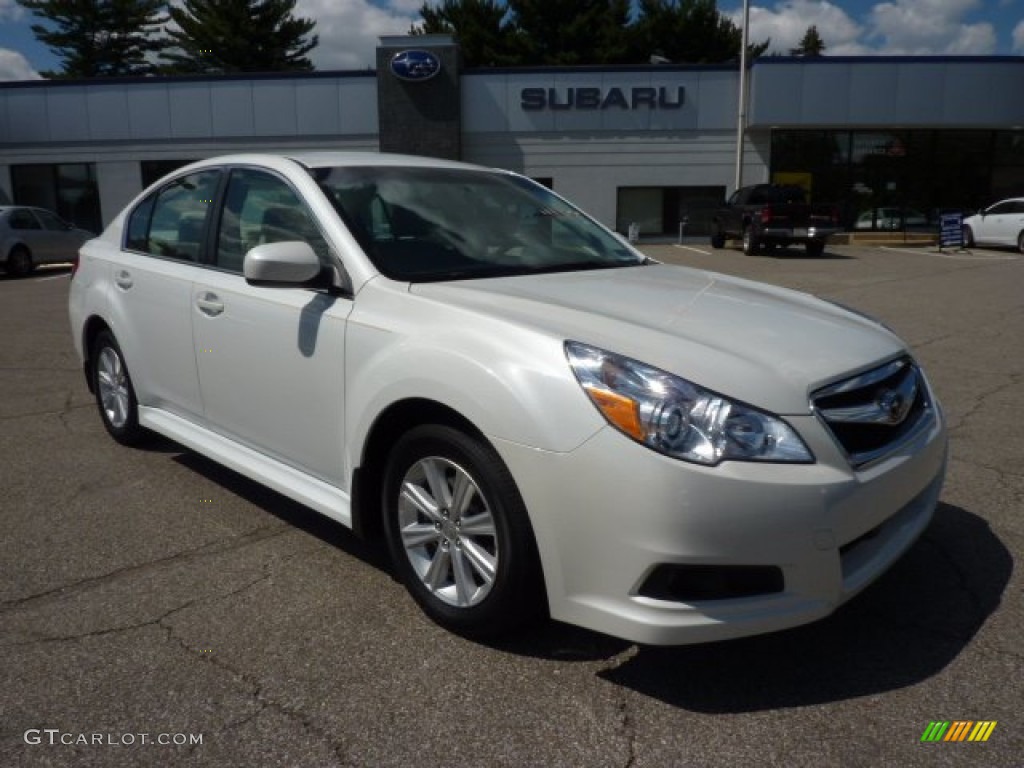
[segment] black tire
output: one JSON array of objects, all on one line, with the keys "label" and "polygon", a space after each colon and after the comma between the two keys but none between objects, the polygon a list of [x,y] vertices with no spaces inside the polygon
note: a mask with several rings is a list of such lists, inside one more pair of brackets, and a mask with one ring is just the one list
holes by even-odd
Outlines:
[{"label": "black tire", "polygon": [[[546,612],[539,561],[525,506],[508,469],[490,444],[445,425],[422,425],[405,434],[391,451],[384,478],[382,506],[385,535],[396,572],[423,611],[438,624],[465,637],[494,637],[525,626]],[[469,490],[461,506],[451,497],[458,481]],[[403,490],[407,485],[419,491],[420,505],[413,504]],[[415,527],[420,539],[407,547],[401,531],[411,532]],[[478,520],[473,534],[461,528],[463,520]],[[439,576],[432,587],[427,585],[433,571]],[[478,567],[482,555],[491,569]],[[489,583],[482,574],[494,570]],[[441,503],[433,504],[436,495],[441,497]]]},{"label": "black tire", "polygon": [[93,388],[99,412],[105,428],[116,441],[124,445],[137,445],[148,435],[147,431],[138,423],[138,403],[132,382],[122,353],[112,333],[104,329],[94,340],[90,354],[90,364]]},{"label": "black tire", "polygon": [[975,241],[973,232],[970,226],[965,225],[962,229],[963,246],[967,248],[973,248],[975,245]]},{"label": "black tire", "polygon": [[748,226],[744,228],[742,238],[742,248],[745,255],[756,255],[760,249],[760,243],[753,232],[752,227]]},{"label": "black tire", "polygon": [[711,235],[710,244],[713,249],[720,249],[724,248],[726,241],[725,233],[719,230],[715,232]]},{"label": "black tire", "polygon": [[29,275],[35,268],[31,253],[25,246],[19,245],[15,245],[8,254],[6,270],[9,275],[17,277],[23,277]]},{"label": "black tire", "polygon": [[1018,251],[1024,255],[1024,230],[1018,236],[1017,244],[1018,246]]},{"label": "black tire", "polygon": [[823,255],[825,247],[825,243],[820,241],[808,241],[806,244],[806,256],[813,258],[819,258]]}]

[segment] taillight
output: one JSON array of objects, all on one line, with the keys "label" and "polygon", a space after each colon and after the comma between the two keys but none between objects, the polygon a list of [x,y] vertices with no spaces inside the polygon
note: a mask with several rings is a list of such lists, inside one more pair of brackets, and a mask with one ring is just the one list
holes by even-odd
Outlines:
[{"label": "taillight", "polygon": [[759,215],[761,223],[765,225],[770,223],[772,219],[772,210],[770,205],[766,205],[766,206],[762,208]]}]

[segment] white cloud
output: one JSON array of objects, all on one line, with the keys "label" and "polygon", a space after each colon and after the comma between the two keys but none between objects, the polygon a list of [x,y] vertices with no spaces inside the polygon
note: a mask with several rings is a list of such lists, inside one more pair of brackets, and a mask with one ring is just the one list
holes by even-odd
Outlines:
[{"label": "white cloud", "polygon": [[[424,4],[424,0],[390,0],[387,5],[393,10],[402,14],[415,16],[418,20],[420,7]],[[428,4],[435,5],[434,1]]]},{"label": "white cloud", "polygon": [[[771,8],[753,6],[750,10],[750,41],[762,42],[770,37],[769,54],[776,53],[787,55],[791,49],[796,48],[810,26],[815,26],[826,45],[825,55],[850,55],[864,53],[864,48],[858,41],[865,29],[855,21],[841,8],[829,2],[820,0],[785,0],[776,4]],[[742,26],[742,11],[738,10],[728,15],[737,26]]]},{"label": "white cloud", "polygon": [[1015,52],[1024,52],[1024,20],[1023,20],[1017,24],[1012,33],[1012,47]]},{"label": "white cloud", "polygon": [[0,81],[35,80],[41,77],[32,67],[23,55],[15,51],[7,49],[0,49]]},{"label": "white cloud", "polygon": [[25,11],[21,6],[17,4],[16,0],[0,0],[0,21],[15,21],[20,19],[25,15]]},{"label": "white cloud", "polygon": [[401,0],[392,0],[391,6],[400,10],[382,9],[364,0],[298,0],[295,11],[296,16],[314,19],[317,23],[314,33],[319,35],[319,44],[309,55],[316,68],[349,70],[375,67],[375,51],[381,35],[399,35],[407,33],[413,23],[420,21],[418,12],[401,10],[411,3]]},{"label": "white cloud", "polygon": [[996,31],[991,23],[969,23],[964,20],[967,15],[981,5],[980,0],[895,0],[874,5],[869,17],[870,31],[868,40],[879,41],[880,52],[899,55],[970,54],[986,55],[994,53],[997,47]]},{"label": "white cloud", "polygon": [[[877,54],[900,55],[988,55],[996,52],[998,44],[996,30],[990,22],[969,22],[970,14],[983,7],[983,0],[887,0],[873,4],[862,17],[854,18],[832,1],[825,0],[783,0],[774,4],[751,7],[751,41],[761,41],[771,37],[769,52],[786,54],[797,45],[810,25],[816,26],[826,45],[825,55],[864,55]],[[1014,39],[1015,50],[1024,51],[1024,31],[1019,24]],[[737,9],[727,14],[737,24],[742,24],[741,11]]]}]

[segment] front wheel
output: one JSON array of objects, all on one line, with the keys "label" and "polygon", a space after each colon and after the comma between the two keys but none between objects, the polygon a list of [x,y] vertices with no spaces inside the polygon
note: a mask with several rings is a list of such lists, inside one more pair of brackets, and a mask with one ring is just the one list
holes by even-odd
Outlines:
[{"label": "front wheel", "polygon": [[726,235],[720,230],[712,234],[710,240],[711,247],[714,249],[720,249],[724,248],[726,241]]},{"label": "front wheel", "polygon": [[975,245],[975,241],[973,231],[970,226],[963,226],[962,230],[964,247],[969,248],[973,248]]},{"label": "front wheel", "polygon": [[1024,230],[1019,234],[1017,243],[1019,252],[1024,253]]},{"label": "front wheel", "polygon": [[808,241],[806,244],[806,256],[813,258],[819,258],[823,255],[825,246],[824,242],[818,241]]},{"label": "front wheel", "polygon": [[113,335],[108,331],[101,331],[92,345],[91,360],[94,392],[102,421],[109,434],[118,442],[124,445],[135,445],[145,437],[146,431],[138,423],[138,406],[135,391],[121,351]]},{"label": "front wheel", "polygon": [[389,458],[383,489],[384,529],[395,570],[416,602],[438,624],[469,637],[495,636],[519,627],[539,615],[544,604],[538,558],[524,503],[508,470],[493,448],[482,440],[444,425],[423,425],[412,430],[399,440]]}]

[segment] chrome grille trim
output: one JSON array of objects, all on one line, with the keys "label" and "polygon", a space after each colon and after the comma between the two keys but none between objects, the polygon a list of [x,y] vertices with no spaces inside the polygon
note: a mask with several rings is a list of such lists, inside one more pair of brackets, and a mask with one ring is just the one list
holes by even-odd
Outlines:
[{"label": "chrome grille trim", "polygon": [[935,414],[923,374],[909,357],[902,357],[868,371],[822,388],[812,394],[811,403],[813,410],[839,445],[852,466],[860,469],[897,452],[934,424]]}]

